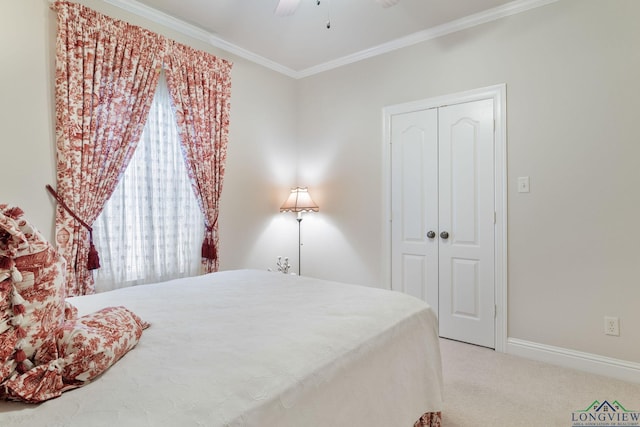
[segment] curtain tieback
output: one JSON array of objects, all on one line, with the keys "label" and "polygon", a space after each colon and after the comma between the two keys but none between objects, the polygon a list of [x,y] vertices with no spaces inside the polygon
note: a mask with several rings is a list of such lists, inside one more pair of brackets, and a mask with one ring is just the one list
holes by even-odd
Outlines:
[{"label": "curtain tieback", "polygon": [[206,234],[202,245],[201,256],[206,259],[213,260],[217,259],[217,252],[214,241],[213,236],[213,226],[206,225]]},{"label": "curtain tieback", "polygon": [[98,253],[94,245],[92,235],[92,227],[88,225],[88,224],[77,216],[68,206],[62,199],[59,195],[51,186],[47,184],[46,188],[61,206],[75,219],[89,231],[90,243],[87,268],[91,270],[100,268],[100,262]]}]

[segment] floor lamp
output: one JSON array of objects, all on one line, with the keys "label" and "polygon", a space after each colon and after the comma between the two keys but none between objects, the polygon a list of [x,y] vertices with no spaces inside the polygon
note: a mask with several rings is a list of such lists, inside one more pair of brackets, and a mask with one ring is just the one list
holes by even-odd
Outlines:
[{"label": "floor lamp", "polygon": [[319,208],[313,201],[310,196],[306,187],[297,187],[291,189],[291,192],[288,198],[280,208],[280,212],[293,212],[297,213],[298,229],[298,274],[301,275],[301,232],[302,212],[318,212]]}]

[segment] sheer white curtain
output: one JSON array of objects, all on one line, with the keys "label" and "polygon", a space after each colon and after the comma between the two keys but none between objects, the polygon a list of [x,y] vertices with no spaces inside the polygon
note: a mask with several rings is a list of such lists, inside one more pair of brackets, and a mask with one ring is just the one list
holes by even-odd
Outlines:
[{"label": "sheer white curtain", "polygon": [[94,242],[99,252],[102,267],[95,271],[95,290],[99,292],[139,284],[150,283],[199,274],[201,269],[201,246],[204,233],[204,219],[190,185],[179,143],[176,125],[164,74],[160,79],[148,119],[139,144],[130,163],[103,211],[93,225]]}]

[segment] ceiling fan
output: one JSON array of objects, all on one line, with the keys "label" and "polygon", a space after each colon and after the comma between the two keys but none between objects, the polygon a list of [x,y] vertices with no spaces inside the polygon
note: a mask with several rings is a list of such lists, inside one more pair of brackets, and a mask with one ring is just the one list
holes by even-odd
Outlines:
[{"label": "ceiling fan", "polygon": [[[276,16],[289,16],[294,14],[300,4],[300,0],[279,0],[278,4],[274,12]],[[393,6],[397,4],[400,0],[374,0],[376,3],[385,8]],[[320,0],[315,0],[318,5],[320,4]]]}]

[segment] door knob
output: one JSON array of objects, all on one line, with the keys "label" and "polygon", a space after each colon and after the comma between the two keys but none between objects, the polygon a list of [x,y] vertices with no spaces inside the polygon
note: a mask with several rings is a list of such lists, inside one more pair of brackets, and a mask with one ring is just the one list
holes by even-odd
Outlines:
[{"label": "door knob", "polygon": [[426,234],[429,239],[431,239],[435,238],[436,234],[434,231],[428,231],[427,234]]},{"label": "door knob", "polygon": [[444,231],[440,233],[440,237],[443,239],[448,239],[449,235],[450,234],[446,231]]}]

